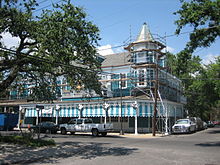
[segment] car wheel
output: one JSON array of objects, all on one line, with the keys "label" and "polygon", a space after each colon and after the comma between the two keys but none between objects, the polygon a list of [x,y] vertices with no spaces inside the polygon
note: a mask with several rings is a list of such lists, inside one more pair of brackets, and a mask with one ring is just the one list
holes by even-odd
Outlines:
[{"label": "car wheel", "polygon": [[102,136],[106,136],[107,134],[107,132],[102,132],[101,134]]},{"label": "car wheel", "polygon": [[71,135],[74,135],[75,133],[76,132],[71,132]]},{"label": "car wheel", "polygon": [[92,136],[96,137],[100,134],[99,133],[97,129],[92,129]]},{"label": "car wheel", "polygon": [[66,134],[66,129],[64,128],[61,129],[61,134],[64,135]]},{"label": "car wheel", "polygon": [[50,130],[48,129],[46,129],[45,132],[46,134],[50,134]]},{"label": "car wheel", "polygon": [[191,134],[192,133],[190,127],[188,129],[188,133]]},{"label": "car wheel", "polygon": [[36,131],[32,128],[29,129],[31,133],[35,133]]}]

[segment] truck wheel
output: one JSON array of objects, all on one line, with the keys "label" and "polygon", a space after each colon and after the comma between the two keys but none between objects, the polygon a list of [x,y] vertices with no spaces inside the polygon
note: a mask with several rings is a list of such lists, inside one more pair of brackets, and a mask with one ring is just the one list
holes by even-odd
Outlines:
[{"label": "truck wheel", "polygon": [[107,134],[107,132],[102,132],[101,134],[102,136],[106,136]]},{"label": "truck wheel", "polygon": [[61,129],[61,134],[64,135],[66,134],[66,129],[64,128]]},{"label": "truck wheel", "polygon": [[48,129],[46,129],[45,133],[48,134],[50,134],[50,130]]},{"label": "truck wheel", "polygon": [[36,131],[32,128],[31,128],[28,130],[32,133],[34,133]]},{"label": "truck wheel", "polygon": [[189,127],[188,129],[188,133],[191,134],[192,133]]},{"label": "truck wheel", "polygon": [[96,137],[100,134],[99,133],[97,129],[92,129],[92,136]]}]

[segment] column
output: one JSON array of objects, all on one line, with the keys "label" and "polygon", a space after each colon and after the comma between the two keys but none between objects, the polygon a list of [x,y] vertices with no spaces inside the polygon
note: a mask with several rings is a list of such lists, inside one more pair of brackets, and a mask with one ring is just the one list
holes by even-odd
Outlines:
[{"label": "column", "polygon": [[138,135],[138,125],[137,127],[138,123],[138,104],[136,100],[131,106],[136,110],[135,121],[135,135]]},{"label": "column", "polygon": [[58,105],[55,106],[56,116],[56,125],[60,124],[58,123],[59,119],[59,116],[60,106]]}]

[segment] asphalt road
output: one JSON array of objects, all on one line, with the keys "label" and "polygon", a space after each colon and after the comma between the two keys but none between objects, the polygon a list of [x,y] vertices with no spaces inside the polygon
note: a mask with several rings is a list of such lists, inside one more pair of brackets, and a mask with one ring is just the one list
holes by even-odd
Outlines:
[{"label": "asphalt road", "polygon": [[[5,158],[8,162],[20,164],[44,164],[87,165],[132,165],[136,164],[141,165],[182,165],[220,165],[220,127],[215,127],[192,134],[176,135],[172,135],[164,137],[136,136],[115,136],[115,135],[104,137],[93,137],[90,135],[51,135],[58,145],[56,147],[36,149],[23,149],[22,152],[18,153],[19,149],[13,154],[9,155]],[[11,160],[15,160],[15,157],[20,157],[20,161],[14,162]]]}]

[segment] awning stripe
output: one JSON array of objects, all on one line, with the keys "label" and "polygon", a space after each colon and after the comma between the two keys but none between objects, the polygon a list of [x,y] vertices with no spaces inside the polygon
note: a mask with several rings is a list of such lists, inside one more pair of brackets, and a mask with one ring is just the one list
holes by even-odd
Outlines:
[{"label": "awning stripe", "polygon": [[[83,105],[82,113],[82,117],[104,117],[105,115],[105,111],[102,104],[91,104],[87,105]],[[59,116],[60,117],[78,117],[80,112],[78,109],[78,104],[74,104],[70,105],[60,105]],[[143,117],[153,117],[154,105],[153,103],[140,102],[138,103],[139,111],[138,116]],[[167,104],[168,114],[170,116],[182,116],[183,111],[183,107],[180,105]],[[134,109],[131,105],[131,103],[126,103],[122,105],[122,116],[128,117],[126,116],[132,117],[136,116],[136,109]],[[108,116],[116,117],[121,116],[121,105],[119,104],[111,104],[108,109]],[[32,108],[30,107],[26,109],[25,117],[37,117],[37,113],[36,108]],[[47,111],[43,111],[42,115],[41,116],[41,111],[39,112],[39,116],[46,117],[56,117],[57,113],[54,107],[50,107],[52,108],[52,112],[48,113]],[[158,103],[158,116],[166,116],[165,111],[160,103]]]}]

